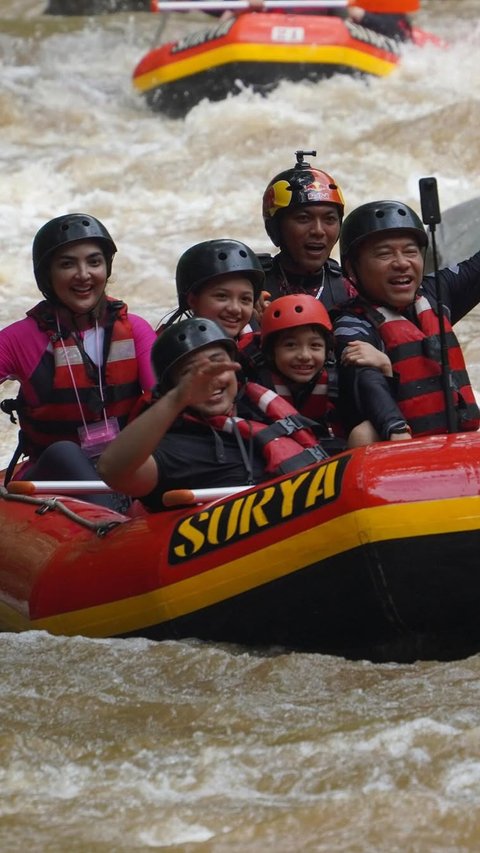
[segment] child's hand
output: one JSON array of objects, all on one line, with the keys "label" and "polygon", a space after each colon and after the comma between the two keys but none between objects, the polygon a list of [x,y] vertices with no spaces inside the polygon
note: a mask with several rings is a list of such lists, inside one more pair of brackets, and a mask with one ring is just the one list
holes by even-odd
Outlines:
[{"label": "child's hand", "polygon": [[393,373],[391,362],[387,355],[366,341],[353,341],[346,346],[342,353],[341,360],[341,365],[346,366],[371,367],[380,370],[385,376],[392,377]]},{"label": "child's hand", "polygon": [[259,324],[261,324],[263,313],[268,306],[271,302],[271,295],[267,290],[263,290],[259,298],[255,304],[253,312],[253,315]]}]

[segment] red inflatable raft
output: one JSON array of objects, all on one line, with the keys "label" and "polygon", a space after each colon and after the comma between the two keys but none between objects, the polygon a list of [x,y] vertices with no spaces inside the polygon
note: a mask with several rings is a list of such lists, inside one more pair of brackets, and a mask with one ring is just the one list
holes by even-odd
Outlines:
[{"label": "red inflatable raft", "polygon": [[[207,28],[152,50],[140,61],[133,74],[133,85],[147,100],[150,107],[173,117],[184,116],[189,109],[205,98],[215,102],[248,87],[267,94],[282,81],[317,81],[337,73],[385,76],[397,66],[402,49],[398,42],[350,21],[332,16],[271,13],[247,13],[221,21]],[[419,45],[431,40],[440,45],[438,38],[414,29],[414,39]]]},{"label": "red inflatable raft", "polygon": [[57,634],[97,637],[139,635],[154,639],[197,637],[209,641],[238,643],[256,647],[274,646],[380,660],[449,659],[480,652],[480,433],[473,433],[380,444],[347,452],[318,465],[209,503],[178,507],[151,515],[137,509],[130,518],[71,497],[13,495],[0,490],[0,629],[11,631],[41,629]]}]

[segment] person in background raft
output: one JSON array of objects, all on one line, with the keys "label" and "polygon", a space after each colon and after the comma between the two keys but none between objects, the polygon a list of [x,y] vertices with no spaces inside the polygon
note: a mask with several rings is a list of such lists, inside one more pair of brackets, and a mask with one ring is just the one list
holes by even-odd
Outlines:
[{"label": "person in background raft", "polygon": [[179,306],[162,321],[158,330],[159,333],[181,318],[192,316],[199,316],[213,320],[221,326],[227,335],[238,341],[241,336],[244,341],[252,336],[254,328],[250,325],[255,302],[259,299],[265,280],[265,275],[256,254],[245,244],[239,241],[230,239],[214,239],[199,243],[187,249],[179,259],[176,269],[176,287]]},{"label": "person in background raft", "polygon": [[[340,311],[334,322],[337,357],[340,363],[339,398],[347,404],[342,417],[353,426],[367,417],[381,440],[408,440],[412,437],[447,432],[449,407],[445,396],[441,353],[439,312],[434,274],[424,277],[424,254],[429,240],[419,216],[403,202],[382,199],[362,205],[349,214],[342,227],[340,250],[344,270],[358,290],[358,297]],[[462,352],[452,327],[480,302],[480,251],[470,259],[438,272],[443,309],[455,422],[455,431],[478,430],[480,415],[466,369]],[[349,345],[359,341],[368,341],[389,356],[397,383],[395,393],[380,371],[359,362],[353,363]]]},{"label": "person in background raft", "polygon": [[[355,295],[354,286],[344,280],[339,264],[329,256],[339,237],[344,210],[344,199],[341,189],[330,175],[304,162],[304,155],[316,156],[316,152],[296,151],[296,166],[279,173],[270,180],[264,193],[262,207],[266,231],[273,243],[281,249],[273,258],[269,255],[258,255],[266,275],[265,288],[272,300],[290,293],[307,293],[321,300],[328,311]],[[265,306],[262,300],[259,311]]]},{"label": "person in background raft", "polygon": [[[313,14],[325,16],[338,16],[342,17],[346,14],[343,9],[333,8],[327,5],[323,6],[317,2],[313,8],[309,5],[309,0],[305,0],[305,4],[300,7],[282,7],[265,9],[263,0],[248,0],[248,7],[239,11],[235,11],[227,8],[226,11],[209,11],[205,10],[208,14],[220,17],[223,20],[238,16],[242,14],[256,12],[265,12],[285,14]],[[228,1],[224,4],[228,7]]]},{"label": "person in background raft", "polygon": [[420,7],[419,0],[350,0],[347,12],[350,20],[390,38],[400,41],[411,41],[413,37],[412,25],[408,13],[418,11]]},{"label": "person in background raft", "polygon": [[0,382],[13,378],[21,384],[17,400],[4,400],[0,407],[12,417],[17,413],[20,426],[19,443],[5,479],[10,479],[14,465],[22,455],[27,458],[16,477],[22,479],[92,479],[96,477],[93,460],[126,423],[142,392],[151,388],[154,380],[149,354],[156,336],[153,328],[142,318],[129,313],[126,304],[105,294],[116,246],[105,226],[90,214],[75,213],[60,216],[47,222],[37,233],[33,242],[33,264],[35,279],[44,299],[27,312],[27,316],[0,331]]},{"label": "person in background raft", "polygon": [[290,8],[286,7],[265,9],[262,0],[249,0],[249,7],[239,12],[228,10],[222,12],[206,12],[225,19],[249,12],[265,12],[287,14],[332,16],[348,19],[380,34],[398,41],[412,41],[412,28],[410,19],[407,13],[419,11],[420,5],[419,0],[348,0],[347,8],[337,7],[333,8],[316,3],[312,6],[305,0],[305,4],[300,7]]},{"label": "person in background raft", "polygon": [[152,360],[158,381],[158,398],[149,408],[130,423],[104,451],[98,462],[98,472],[110,486],[139,499],[153,512],[162,509],[162,493],[171,489],[223,486],[252,485],[329,458],[306,423],[293,407],[273,392],[251,382],[244,384],[239,394],[236,373],[239,368],[236,343],[219,325],[209,319],[193,317],[172,325],[159,336],[152,350]]}]

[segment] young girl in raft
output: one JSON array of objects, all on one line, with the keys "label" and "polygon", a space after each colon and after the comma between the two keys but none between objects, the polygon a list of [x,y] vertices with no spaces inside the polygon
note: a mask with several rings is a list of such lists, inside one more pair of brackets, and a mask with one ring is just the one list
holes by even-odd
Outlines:
[{"label": "young girl in raft", "polygon": [[[338,452],[346,447],[354,447],[380,440],[369,421],[364,421],[353,429],[346,440],[336,404],[337,393],[336,370],[328,355],[332,350],[332,324],[324,305],[309,294],[292,294],[277,299],[267,307],[262,317],[261,346],[266,365],[259,371],[258,380],[294,405],[301,414],[312,419],[320,425],[322,442],[329,453]],[[344,358],[348,363],[379,368],[388,378],[393,376],[390,360],[385,354],[364,342],[356,342],[345,354]]]},{"label": "young girl in raft", "polygon": [[158,334],[173,323],[182,318],[194,316],[210,319],[220,325],[227,335],[238,342],[240,338],[245,342],[252,337],[254,332],[251,322],[254,305],[261,293],[265,280],[265,275],[259,260],[253,251],[245,244],[239,241],[228,239],[215,239],[196,244],[185,251],[178,261],[176,271],[176,287],[179,307],[163,321],[157,330]]}]

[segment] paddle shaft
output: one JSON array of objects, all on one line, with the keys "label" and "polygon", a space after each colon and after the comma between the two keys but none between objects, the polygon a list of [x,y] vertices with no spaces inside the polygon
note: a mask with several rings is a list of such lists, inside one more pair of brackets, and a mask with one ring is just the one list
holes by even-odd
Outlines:
[{"label": "paddle shaft", "polygon": [[[41,481],[23,481],[19,480],[9,482],[7,490],[10,494],[25,495],[45,494],[54,495],[73,495],[89,493],[108,493],[114,491],[108,484],[100,480],[70,481],[61,480]],[[251,487],[249,486],[236,486],[234,487],[224,487],[197,489],[184,489],[167,491],[163,497],[164,506],[175,506],[209,501],[229,497]]]},{"label": "paddle shaft", "polygon": [[7,491],[11,494],[21,494],[25,495],[44,494],[53,494],[72,495],[84,493],[108,493],[113,491],[106,483],[100,480],[68,481],[62,480],[40,481],[30,481],[12,480],[7,487]]},{"label": "paddle shaft", "polygon": [[448,355],[448,348],[445,324],[445,306],[443,302],[442,283],[439,276],[437,251],[435,237],[435,228],[441,221],[440,209],[436,178],[430,177],[420,179],[419,183],[422,217],[424,224],[428,225],[431,237],[435,287],[438,310],[439,331],[442,377],[442,383],[445,402],[448,432],[453,434],[456,430],[457,417],[454,403],[451,370]]},{"label": "paddle shaft", "polygon": [[181,489],[168,491],[164,493],[162,501],[165,507],[172,507],[205,502],[229,497],[251,488],[251,486],[236,486],[234,487],[225,487],[198,489]]},{"label": "paddle shaft", "polygon": [[[235,11],[247,10],[251,8],[248,0],[197,0],[159,0],[152,0],[151,7],[151,12],[174,11]],[[262,9],[279,9],[286,8],[290,9],[339,8],[346,8],[349,0],[302,0],[269,0],[265,0]]]}]

